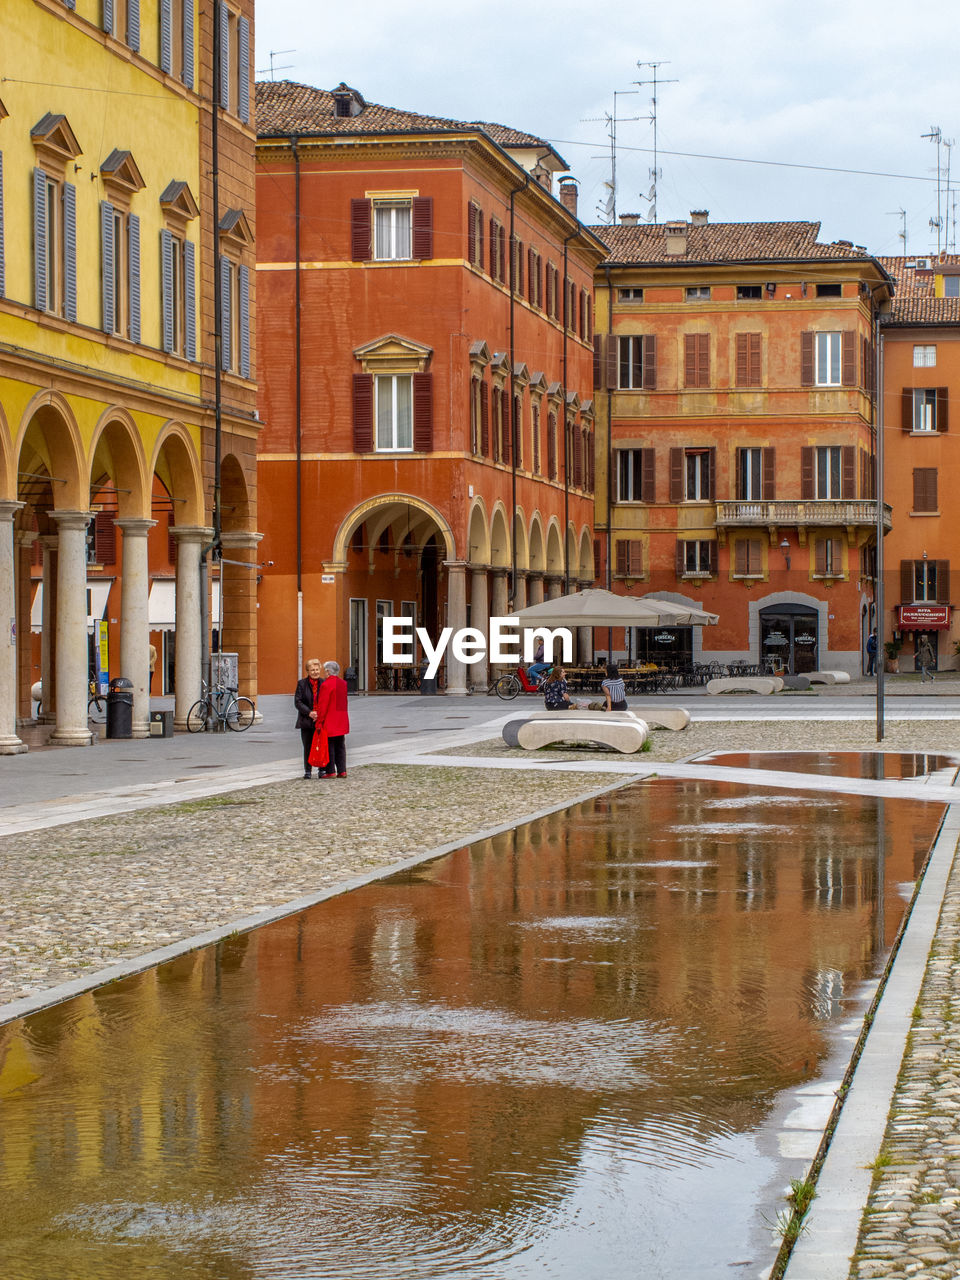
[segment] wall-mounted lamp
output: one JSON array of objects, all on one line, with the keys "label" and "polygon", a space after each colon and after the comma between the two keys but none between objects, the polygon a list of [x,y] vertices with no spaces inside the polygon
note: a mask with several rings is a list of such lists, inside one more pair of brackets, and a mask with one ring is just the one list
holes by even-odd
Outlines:
[{"label": "wall-mounted lamp", "polygon": [[927,554],[925,550],[922,553],[922,558],[925,562],[927,559]]},{"label": "wall-mounted lamp", "polygon": [[783,553],[786,565],[786,569],[789,571],[791,567],[790,543],[785,537],[779,545],[781,550]]}]

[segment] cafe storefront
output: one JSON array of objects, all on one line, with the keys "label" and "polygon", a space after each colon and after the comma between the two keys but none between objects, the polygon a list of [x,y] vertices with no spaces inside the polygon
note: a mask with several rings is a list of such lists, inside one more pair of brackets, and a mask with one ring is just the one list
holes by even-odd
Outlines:
[{"label": "cafe storefront", "polygon": [[761,659],[775,670],[781,670],[787,674],[796,675],[818,670],[819,656],[819,621],[817,613],[806,606],[781,604],[759,610]]},{"label": "cafe storefront", "polygon": [[[635,664],[639,666],[650,664],[673,670],[690,668],[693,663],[693,627],[639,627],[632,628],[634,653],[632,657]],[[628,653],[628,664],[631,657]]]}]

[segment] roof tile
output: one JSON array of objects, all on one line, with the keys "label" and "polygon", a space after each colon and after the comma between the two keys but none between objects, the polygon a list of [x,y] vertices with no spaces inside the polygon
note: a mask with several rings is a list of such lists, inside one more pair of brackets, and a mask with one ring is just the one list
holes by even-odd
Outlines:
[{"label": "roof tile", "polygon": [[609,246],[609,261],[621,264],[667,263],[677,265],[723,262],[756,262],[815,259],[829,261],[849,259],[862,260],[870,257],[866,249],[846,242],[823,244],[818,241],[820,222],[731,223],[683,224],[688,247],[685,254],[667,254],[664,224],[595,226],[590,229]]}]

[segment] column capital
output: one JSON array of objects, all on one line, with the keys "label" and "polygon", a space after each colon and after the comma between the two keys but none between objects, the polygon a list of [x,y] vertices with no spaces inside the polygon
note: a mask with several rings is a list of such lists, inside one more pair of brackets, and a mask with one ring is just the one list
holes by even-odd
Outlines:
[{"label": "column capital", "polygon": [[214,533],[212,527],[200,526],[172,525],[169,529],[170,536],[177,542],[202,544],[211,540]]},{"label": "column capital", "polygon": [[18,511],[24,507],[25,503],[14,500],[0,500],[0,521],[4,522],[13,520]]},{"label": "column capital", "polygon": [[492,577],[496,579],[505,579],[510,571],[506,567],[496,566],[492,566],[489,571]]},{"label": "column capital", "polygon": [[66,510],[55,510],[49,511],[49,516],[56,521],[60,530],[85,530],[94,515],[94,511]]},{"label": "column capital", "polygon": [[39,536],[38,532],[33,529],[19,529],[14,532],[15,541],[16,545],[23,547],[31,547],[37,540]]},{"label": "column capital", "polygon": [[56,550],[58,546],[59,540],[58,534],[48,534],[39,534],[37,541],[42,548],[46,551]]},{"label": "column capital", "polygon": [[468,567],[470,567],[465,561],[446,560],[442,562],[450,573],[457,572],[465,572]]},{"label": "column capital", "polygon": [[264,533],[253,531],[232,531],[221,534],[221,545],[236,549],[254,549],[264,537]]},{"label": "column capital", "polygon": [[151,529],[158,523],[156,520],[136,517],[114,519],[115,526],[121,530],[125,539],[129,537],[146,537]]}]

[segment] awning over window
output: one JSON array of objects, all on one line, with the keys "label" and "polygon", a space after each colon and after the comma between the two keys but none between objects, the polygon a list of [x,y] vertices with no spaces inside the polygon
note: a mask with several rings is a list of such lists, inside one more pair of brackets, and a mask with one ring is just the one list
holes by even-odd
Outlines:
[{"label": "awning over window", "polygon": [[175,584],[174,580],[156,580],[151,584],[148,609],[149,625],[151,631],[176,630]]},{"label": "awning over window", "polygon": [[[113,579],[87,581],[87,627],[92,630],[96,622],[102,620],[105,615]],[[43,586],[42,581],[38,581],[31,611],[31,632],[42,632]]]},{"label": "awning over window", "polygon": [[949,629],[950,623],[950,605],[941,605],[912,604],[899,606],[899,626],[901,630],[919,631]]}]

